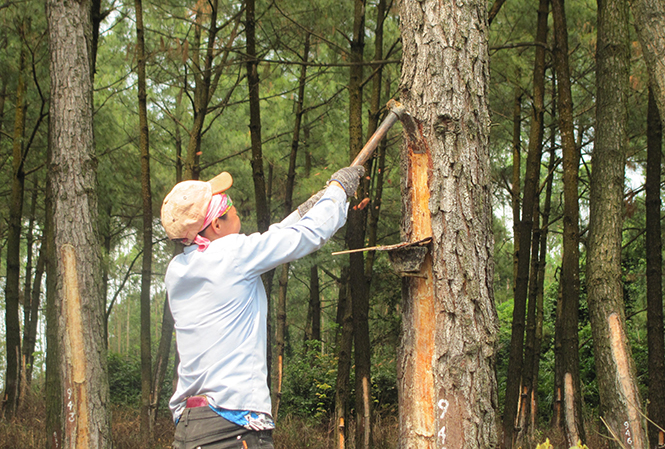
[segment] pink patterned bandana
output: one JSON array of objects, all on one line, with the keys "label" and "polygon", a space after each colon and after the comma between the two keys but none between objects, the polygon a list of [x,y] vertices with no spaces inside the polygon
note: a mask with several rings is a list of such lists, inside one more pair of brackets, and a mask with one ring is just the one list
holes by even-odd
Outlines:
[{"label": "pink patterned bandana", "polygon": [[[233,204],[230,198],[227,194],[221,193],[212,196],[210,203],[207,210],[205,220],[199,232],[203,231],[211,224],[213,220],[224,215],[229,211]],[[197,235],[193,242],[198,245],[198,251],[205,251],[210,244],[210,240],[197,233]]]}]

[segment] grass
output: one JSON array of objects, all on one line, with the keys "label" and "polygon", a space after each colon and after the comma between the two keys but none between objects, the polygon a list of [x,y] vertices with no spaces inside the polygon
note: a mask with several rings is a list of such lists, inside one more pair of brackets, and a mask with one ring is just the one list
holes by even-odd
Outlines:
[{"label": "grass", "polygon": [[[0,449],[41,449],[46,447],[46,415],[43,396],[34,395],[27,400],[15,419],[9,421],[0,419]],[[289,416],[281,417],[274,433],[275,449],[334,449],[334,422],[313,423],[311,419]],[[113,448],[118,449],[134,449],[141,448],[140,437],[140,426],[138,408],[114,405],[111,409]],[[373,449],[398,449],[398,418],[390,415],[376,418],[373,427]],[[170,415],[166,411],[162,411],[156,423],[154,449],[170,449],[174,430]],[[595,423],[586,422],[587,446],[592,449],[602,449],[609,448],[609,441],[601,435],[606,433]],[[561,432],[555,429],[540,429],[535,433],[538,440],[531,447],[535,448],[538,442],[542,443],[548,438],[555,449],[566,449]],[[350,421],[346,449],[355,449],[353,438],[355,427]]]}]

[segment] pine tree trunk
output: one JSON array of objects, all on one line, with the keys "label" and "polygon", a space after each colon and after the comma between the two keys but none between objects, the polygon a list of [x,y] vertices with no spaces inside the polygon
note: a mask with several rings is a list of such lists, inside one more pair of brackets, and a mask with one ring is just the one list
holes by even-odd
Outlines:
[{"label": "pine tree trunk", "polygon": [[97,225],[96,166],[92,123],[91,40],[90,1],[65,3],[49,0],[47,5],[50,51],[51,96],[49,138],[49,212],[52,217],[49,226],[49,277],[47,384],[47,422],[48,448],[106,448],[111,446],[110,421],[108,412],[109,396],[104,335],[104,300],[101,295],[99,274],[101,266]]},{"label": "pine tree trunk", "polygon": [[321,313],[320,290],[318,271],[318,266],[313,264],[310,270],[309,299],[307,318],[305,329],[305,334],[304,341],[321,341]]},{"label": "pine tree trunk", "polygon": [[336,382],[335,409],[335,449],[346,449],[348,415],[347,404],[349,396],[349,385],[353,339],[353,320],[351,298],[348,287],[349,281],[349,271],[348,267],[343,267],[339,283],[339,295],[336,320],[337,326],[336,344],[338,361]]},{"label": "pine tree trunk", "polygon": [[[367,247],[376,246],[383,189],[386,145],[386,138],[379,145],[375,158],[376,164],[372,159],[371,166],[371,181],[375,193],[367,210]],[[370,110],[367,131],[368,136],[372,136],[378,126],[382,104],[381,97],[383,66],[379,65],[372,76],[372,89],[370,103]],[[374,60],[378,61],[383,60],[383,49],[384,23],[386,16],[386,0],[379,0],[376,7],[376,23],[374,45]],[[365,273],[367,281],[371,283],[371,278],[376,252],[368,251],[365,258]]]},{"label": "pine tree trunk", "polygon": [[498,327],[492,288],[491,181],[489,162],[489,112],[487,99],[489,75],[486,11],[484,3],[426,2],[402,2],[400,23],[403,41],[403,65],[400,97],[407,110],[420,122],[429,148],[420,154],[404,148],[402,167],[403,217],[403,238],[413,240],[432,234],[431,254],[426,257],[419,277],[403,278],[403,333],[398,364],[398,381],[400,408],[399,447],[412,448],[496,448],[498,438],[496,427],[497,389],[494,367]]},{"label": "pine tree trunk", "polygon": [[650,420],[657,425],[648,422],[648,434],[651,447],[656,447],[665,443],[665,420],[665,350],[663,316],[662,281],[662,255],[660,186],[662,157],[662,125],[655,100],[650,89],[648,107],[647,126],[646,211],[646,231],[647,327],[649,387],[647,411]]},{"label": "pine tree trunk", "polygon": [[542,154],[544,127],[543,118],[544,114],[545,72],[546,63],[545,58],[545,48],[547,44],[547,23],[549,0],[541,0],[539,4],[536,37],[536,42],[533,77],[533,108],[529,141],[529,154],[535,152],[537,161],[538,169],[527,161],[527,170],[536,170],[535,184],[528,184],[535,189],[533,203],[533,227],[531,243],[530,269],[528,285],[528,301],[524,366],[521,383],[522,387],[520,405],[518,412],[519,424],[518,436],[523,442],[529,432],[529,411],[531,407],[533,380],[534,357],[538,356],[539,347],[535,345],[536,321],[537,308],[536,306],[539,246],[541,233],[538,225],[539,201],[538,186],[540,175],[540,161]]},{"label": "pine tree trunk", "polygon": [[[368,320],[369,310],[369,284],[365,274],[364,253],[358,252],[349,255],[349,288],[353,313],[353,340],[355,371],[355,396],[356,426],[355,447],[359,449],[367,449],[371,443],[371,380],[369,326]],[[349,160],[353,160],[363,147],[362,117],[363,113],[363,92],[364,72],[362,64],[365,41],[365,0],[354,0],[353,38],[351,42],[350,57],[353,64],[349,70]],[[366,177],[358,189],[356,197],[351,199],[346,231],[346,240],[349,250],[364,247],[368,211],[352,208],[367,195],[369,186]]]},{"label": "pine tree trunk", "polygon": [[665,122],[665,3],[660,0],[635,0],[630,3],[635,25],[649,76],[651,89],[660,114],[661,122]]},{"label": "pine tree trunk", "polygon": [[147,448],[152,447],[153,437],[153,431],[151,415],[156,411],[151,408],[152,378],[151,333],[151,287],[152,265],[152,199],[150,173],[149,131],[148,127],[146,81],[146,63],[142,0],[135,0],[136,27],[137,37],[136,49],[137,63],[138,87],[139,137],[140,162],[141,170],[141,189],[143,218],[142,223],[143,251],[141,278],[140,309],[140,320],[141,324],[140,337],[141,359],[141,406],[140,429],[142,445]]},{"label": "pine tree trunk", "polygon": [[517,247],[518,251],[513,312],[505,405],[503,419],[503,447],[508,448],[513,447],[514,429],[521,389],[526,308],[531,261],[532,233],[534,226],[534,211],[537,207],[542,149],[544,98],[545,45],[547,40],[547,2],[544,6],[540,4],[537,33],[537,41],[543,45],[537,45],[533,71],[534,89],[534,99],[528,151],[527,156],[521,218],[517,235],[518,241]]},{"label": "pine tree trunk", "polygon": [[513,120],[512,169],[511,200],[513,223],[513,288],[516,284],[519,255],[519,240],[520,218],[521,192],[521,111],[522,94],[520,86],[515,86],[514,91]]},{"label": "pine tree trunk", "polygon": [[[284,363],[284,355],[286,344],[286,306],[290,263],[282,264],[279,282],[279,287],[276,311],[275,354],[276,369],[274,371],[275,379],[273,379],[273,417],[277,418],[281,399]],[[284,211],[283,216],[287,217],[293,210],[293,193],[295,184],[297,156],[300,142],[300,135],[304,111],[303,107],[307,74],[307,65],[310,43],[310,35],[306,34],[304,50],[302,59],[304,63],[301,67],[299,82],[298,96],[296,102],[296,109],[287,176],[285,188]]]},{"label": "pine tree trunk", "polygon": [[528,398],[529,402],[529,406],[526,419],[528,428],[526,433],[529,438],[532,438],[536,429],[538,414],[538,391],[540,358],[543,332],[544,310],[544,287],[547,252],[547,246],[549,219],[550,214],[553,182],[553,174],[556,163],[556,159],[553,144],[550,150],[550,159],[548,165],[548,177],[545,198],[542,215],[542,225],[540,231],[540,244],[538,268],[537,283],[535,299],[536,303],[535,331],[534,336],[534,352],[531,387],[531,392]]},{"label": "pine tree trunk", "polygon": [[554,29],[554,62],[558,83],[558,106],[563,162],[564,201],[562,274],[561,278],[562,296],[558,308],[561,350],[560,369],[557,375],[561,401],[562,420],[559,424],[563,429],[568,447],[576,445],[579,440],[584,441],[585,437],[582,417],[578,341],[579,279],[579,224],[578,179],[579,155],[574,136],[573,109],[570,74],[568,62],[568,37],[564,5],[564,0],[552,0],[552,10]]},{"label": "pine tree trunk", "polygon": [[[6,259],[5,305],[6,353],[7,359],[5,379],[5,388],[2,400],[2,414],[7,419],[14,418],[18,405],[20,382],[21,340],[19,310],[20,297],[20,267],[21,263],[20,250],[21,244],[20,240],[25,178],[24,167],[25,99],[26,92],[25,77],[25,62],[27,57],[25,45],[21,45],[19,60],[19,74],[17,84],[13,140],[11,194],[9,204],[9,212]],[[25,20],[20,26],[25,34]]]},{"label": "pine tree trunk", "polygon": [[[590,188],[588,253],[587,258],[587,285],[589,312],[594,342],[594,353],[602,416],[606,424],[615,435],[620,435],[622,444],[636,448],[649,448],[645,423],[641,413],[641,403],[632,355],[627,337],[624,310],[621,257],[625,152],[628,143],[626,134],[629,63],[628,3],[622,0],[598,0],[598,38],[596,56],[596,137],[593,150]],[[622,447],[614,441],[613,447]]]},{"label": "pine tree trunk", "polygon": [[26,390],[30,387],[34,365],[34,351],[36,343],[37,329],[39,318],[42,279],[44,273],[46,262],[46,243],[45,239],[46,233],[44,232],[40,248],[32,286],[28,320],[25,325],[23,341],[23,352],[25,364],[25,376],[26,382],[25,386]]}]

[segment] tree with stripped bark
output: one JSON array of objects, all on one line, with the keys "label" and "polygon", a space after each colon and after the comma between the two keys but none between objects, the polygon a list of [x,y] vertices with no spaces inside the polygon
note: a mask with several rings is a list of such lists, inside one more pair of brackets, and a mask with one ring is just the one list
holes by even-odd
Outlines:
[{"label": "tree with stripped bark", "polygon": [[[623,297],[621,257],[625,154],[627,143],[626,124],[629,65],[628,5],[625,0],[598,0],[598,37],[596,63],[596,121],[590,189],[589,235],[587,253],[587,286],[589,310],[594,342],[594,352],[602,416],[612,435],[620,435],[622,444],[637,448],[648,448],[645,422],[641,413],[641,403],[631,350],[627,339]],[[615,447],[621,447],[618,442],[613,442]]]},{"label": "tree with stripped bark", "polygon": [[423,152],[407,146],[402,151],[403,240],[414,241],[432,235],[432,243],[417,275],[403,278],[403,332],[398,365],[398,382],[400,409],[399,446],[413,448],[451,447],[478,448],[496,447],[498,439],[496,425],[497,389],[494,371],[497,317],[493,299],[491,258],[493,247],[490,195],[488,82],[489,78],[486,5],[478,3],[444,3],[427,0],[423,2],[403,2],[400,10],[403,45],[403,65],[400,93],[401,101],[421,125],[427,147]]},{"label": "tree with stripped bark", "polygon": [[71,2],[48,1],[46,7],[50,41],[51,98],[50,104],[48,205],[50,212],[48,228],[48,320],[47,389],[46,393],[48,448],[106,448],[111,446],[110,417],[107,405],[109,401],[104,324],[105,302],[101,295],[100,281],[101,263],[97,226],[96,163],[93,135],[92,59],[91,50],[92,28],[89,1]]}]

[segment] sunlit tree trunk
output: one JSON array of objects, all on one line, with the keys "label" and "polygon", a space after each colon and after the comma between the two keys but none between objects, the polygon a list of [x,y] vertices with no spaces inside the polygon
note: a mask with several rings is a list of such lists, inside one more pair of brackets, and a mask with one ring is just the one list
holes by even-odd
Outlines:
[{"label": "sunlit tree trunk", "polygon": [[101,295],[100,271],[101,263],[97,225],[96,168],[92,120],[91,30],[90,1],[64,2],[49,0],[46,8],[49,30],[51,90],[49,141],[49,212],[51,216],[49,226],[49,275],[47,381],[46,399],[48,448],[106,448],[111,446],[110,421],[108,410],[109,396],[104,335],[104,301]]},{"label": "sunlit tree trunk", "polygon": [[578,330],[579,286],[579,219],[578,186],[579,153],[574,137],[573,109],[570,73],[568,62],[568,35],[564,5],[564,0],[552,0],[552,11],[554,27],[554,66],[557,74],[558,88],[558,107],[563,163],[564,201],[562,275],[561,274],[562,296],[558,306],[557,325],[560,329],[561,361],[556,374],[559,391],[555,392],[556,397],[561,399],[562,420],[559,424],[563,430],[568,446],[574,446],[580,440],[585,441],[582,413],[579,369]]},{"label": "sunlit tree trunk", "polygon": [[494,369],[498,322],[493,300],[491,255],[493,251],[489,149],[489,120],[488,93],[489,71],[487,16],[485,3],[438,2],[427,0],[422,2],[402,2],[400,14],[403,45],[403,64],[400,97],[407,110],[421,123],[427,149],[421,153],[407,146],[402,153],[403,238],[408,241],[433,236],[430,252],[425,258],[418,277],[404,277],[403,284],[402,340],[398,362],[398,381],[400,412],[399,446],[406,448],[496,448],[498,438],[496,426],[497,388]]},{"label": "sunlit tree trunk", "polygon": [[648,423],[648,436],[651,447],[665,444],[665,408],[665,350],[663,316],[662,281],[662,255],[660,187],[662,158],[662,125],[655,100],[650,89],[649,95],[647,119],[646,217],[646,233],[647,325],[649,388],[647,409],[649,418],[652,422]]}]

